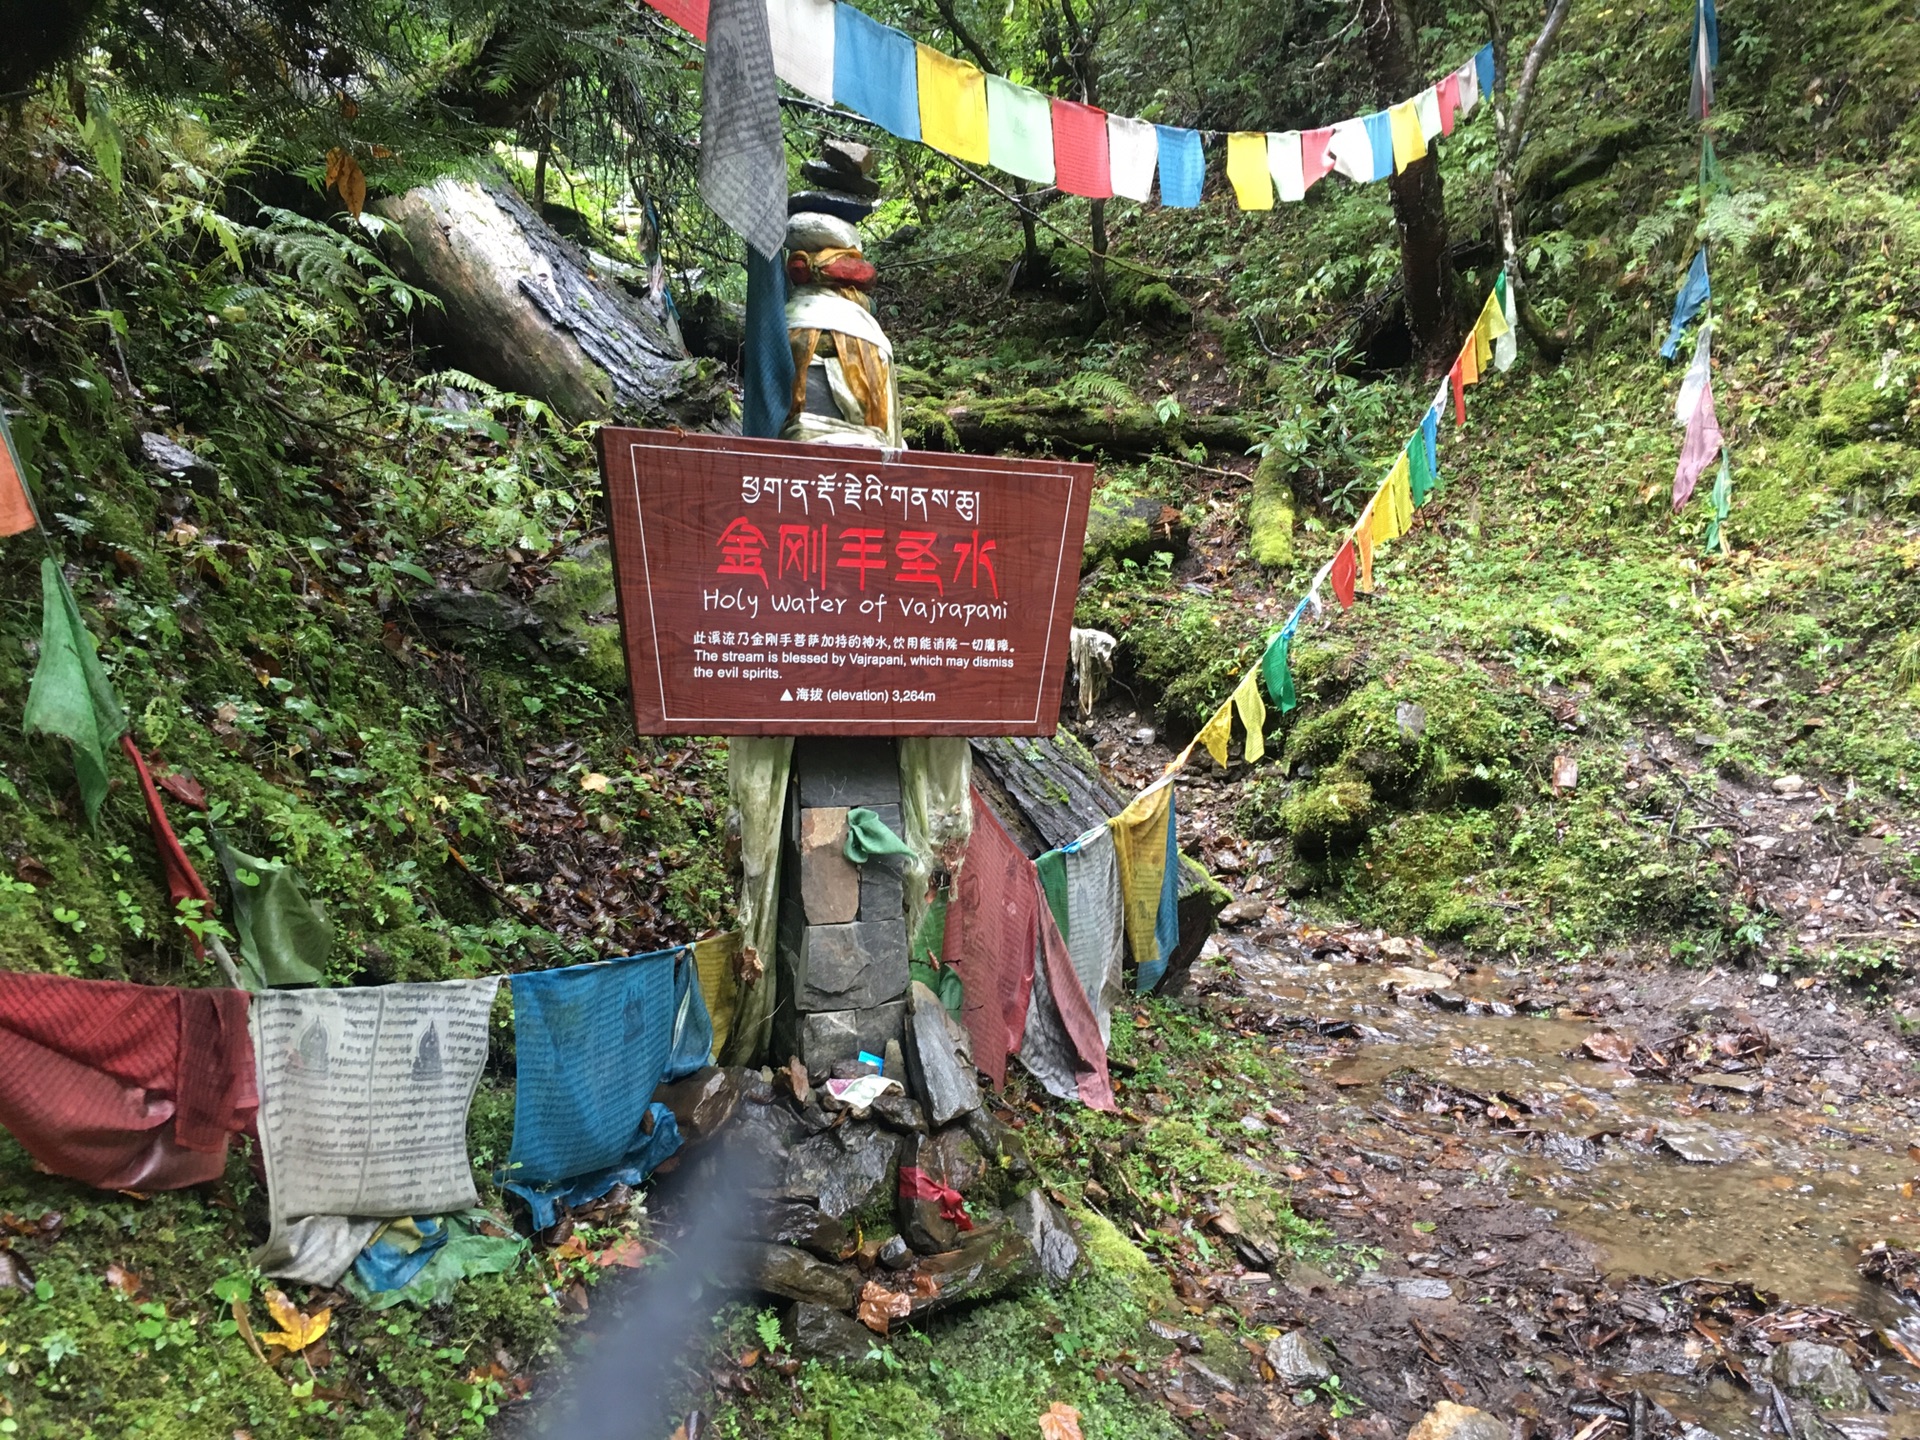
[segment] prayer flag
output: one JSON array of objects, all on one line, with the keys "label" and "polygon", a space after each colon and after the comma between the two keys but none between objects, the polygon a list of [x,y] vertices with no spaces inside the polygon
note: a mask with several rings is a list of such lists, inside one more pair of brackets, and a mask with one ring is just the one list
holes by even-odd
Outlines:
[{"label": "prayer flag", "polygon": [[691,948],[703,999],[714,1034],[713,1047],[716,1054],[724,1052],[731,1033],[734,1015],[738,1000],[738,982],[733,968],[741,949],[741,934],[736,930],[694,941]]},{"label": "prayer flag", "polygon": [[1157,129],[1149,123],[1135,118],[1108,114],[1108,140],[1112,188],[1115,195],[1145,203],[1150,199],[1158,154]]},{"label": "prayer flag", "polygon": [[1304,199],[1306,184],[1304,176],[1300,133],[1296,131],[1269,132],[1267,136],[1267,158],[1273,181],[1279,200],[1283,202],[1297,202]]},{"label": "prayer flag", "polygon": [[254,1260],[269,1275],[325,1286],[337,1283],[383,1218],[463,1211],[478,1204],[466,1142],[467,1113],[487,1056],[490,1013],[499,981],[483,979],[295,991],[268,991],[252,998],[250,1017],[260,1098],[258,1132],[267,1183],[270,1236]]},{"label": "prayer flag", "polygon": [[26,531],[37,525],[37,519],[26,485],[24,468],[19,459],[5,415],[4,405],[0,405],[0,536],[8,536]]},{"label": "prayer flag", "polygon": [[1363,117],[1374,168],[1368,179],[1375,181],[1384,180],[1395,173],[1394,162],[1395,158],[1392,118],[1390,112],[1383,110]]},{"label": "prayer flag", "polygon": [[648,0],[649,4],[660,13],[689,32],[695,39],[704,43],[708,35],[708,0]]},{"label": "prayer flag", "polygon": [[1674,479],[1672,502],[1675,513],[1679,512],[1689,500],[1698,478],[1722,450],[1724,442],[1719,423],[1710,375],[1689,421]]},{"label": "prayer flag", "polygon": [[183,989],[0,970],[0,1121],[45,1170],[105,1189],[154,1191],[217,1181],[224,1172],[229,1137],[249,1127],[257,1102],[244,992],[222,989]]},{"label": "prayer flag", "polygon": [[1454,73],[1457,78],[1460,101],[1460,113],[1463,118],[1471,114],[1481,100],[1481,90],[1478,67],[1471,59]]},{"label": "prayer flag", "polygon": [[1465,378],[1462,358],[1457,356],[1448,376],[1452,391],[1457,427],[1465,427],[1465,409],[1464,394]]},{"label": "prayer flag", "polygon": [[1041,859],[1056,862],[1046,867],[1057,876],[1059,895],[1057,902],[1052,890],[1045,890],[1081,990],[1095,1020],[1103,1048],[1109,1039],[1111,1012],[1122,995],[1125,953],[1125,909],[1116,847],[1111,829],[1103,823]]},{"label": "prayer flag", "polygon": [[1299,132],[1303,189],[1309,189],[1333,170],[1335,164],[1330,148],[1334,133],[1333,126]]},{"label": "prayer flag", "polygon": [[921,140],[917,86],[917,59],[915,42],[902,32],[877,22],[844,1],[835,6],[834,93],[836,102],[856,112],[902,139]]},{"label": "prayer flag", "polygon": [[1463,385],[1476,385],[1480,377],[1480,334],[1476,323],[1476,328],[1470,332],[1463,343],[1458,357]]},{"label": "prayer flag", "polygon": [[677,949],[512,976],[516,1064],[514,1132],[503,1183],[530,1204],[535,1231],[555,1224],[560,1204],[581,1204],[602,1195],[616,1183],[636,1184],[678,1148],[678,1133],[670,1112],[650,1104],[656,1086],[672,1076],[673,1028],[682,1003],[698,996],[690,952]]},{"label": "prayer flag", "polygon": [[1234,132],[1229,135],[1226,172],[1234,191],[1239,208],[1246,210],[1269,210],[1274,206],[1273,186],[1267,152],[1267,136],[1262,132]]},{"label": "prayer flag", "polygon": [[1097,1109],[1111,1111],[1114,1105],[1102,1031],[1075,969],[1070,949],[1040,888],[1037,870],[1020,855],[1027,907],[1033,916],[1032,941],[1024,957],[1026,975],[1030,978],[1025,1013],[1018,1026],[1018,1055],[1022,1065],[1048,1092],[1062,1099],[1079,1101]]},{"label": "prayer flag", "polygon": [[784,426],[792,403],[795,375],[795,361],[786,320],[787,278],[779,256],[763,256],[749,244],[745,257],[747,286],[742,363],[742,432],[749,437],[776,438]]},{"label": "prayer flag", "polygon": [[1445,133],[1441,115],[1437,86],[1430,86],[1414,97],[1413,103],[1419,118],[1423,139],[1429,143]]},{"label": "prayer flag", "polygon": [[823,103],[832,103],[836,25],[833,0],[766,0],[767,12],[775,72],[777,77],[802,93]]},{"label": "prayer flag", "polygon": [[1696,0],[1691,50],[1689,112],[1693,118],[1704,121],[1710,112],[1713,98],[1713,72],[1719,62],[1717,19],[1714,0]]},{"label": "prayer flag", "polygon": [[1386,488],[1392,507],[1394,530],[1393,539],[1403,535],[1411,528],[1413,505],[1410,486],[1411,467],[1407,450],[1403,448],[1389,471]]},{"label": "prayer flag", "polygon": [[1427,153],[1421,122],[1415,102],[1408,100],[1391,107],[1388,114],[1393,166],[1395,173],[1403,173],[1407,166],[1425,157]]},{"label": "prayer flag", "polygon": [[1160,195],[1162,205],[1177,208],[1191,208],[1200,205],[1204,181],[1204,153],[1201,135],[1196,130],[1157,125]]},{"label": "prayer flag", "polygon": [[1158,986],[1178,936],[1177,908],[1178,880],[1177,824],[1173,788],[1169,777],[1140,793],[1110,824],[1114,835],[1126,905],[1128,938],[1137,967],[1136,990],[1144,994]]},{"label": "prayer flag", "polygon": [[787,165],[765,0],[712,0],[703,74],[698,188],[707,206],[764,257],[777,258],[783,246],[787,217]]},{"label": "prayer flag", "polygon": [[1660,350],[1661,357],[1671,361],[1675,356],[1684,328],[1712,297],[1707,264],[1707,251],[1703,245],[1695,254],[1676,297],[1668,335]]},{"label": "prayer flag", "polygon": [[1428,460],[1423,432],[1417,431],[1408,441],[1404,452],[1408,462],[1408,482],[1412,505],[1416,507],[1425,506],[1434,487],[1434,478]]},{"label": "prayer flag", "polygon": [[972,1041],[973,1061],[997,1090],[1004,1089],[1007,1055],[1023,1045],[1035,975],[1041,897],[1033,866],[976,788],[970,795],[973,823],[964,861],[956,873],[944,940],[943,961],[960,975],[963,985],[962,1022]]},{"label": "prayer flag", "polygon": [[1112,194],[1106,113],[1098,108],[1053,97],[1050,101],[1057,186],[1067,193],[1093,198],[1108,198]]},{"label": "prayer flag", "polygon": [[1437,458],[1437,435],[1442,399],[1437,399],[1424,415],[1421,424],[1421,432],[1427,467],[1434,489],[1441,488],[1441,476]]},{"label": "prayer flag", "polygon": [[1267,709],[1260,692],[1259,676],[1256,670],[1250,670],[1233,693],[1233,702],[1244,730],[1243,757],[1247,764],[1257,763],[1265,754],[1264,729],[1267,717]]},{"label": "prayer flag", "polygon": [[1453,132],[1461,103],[1459,74],[1455,72],[1443,78],[1435,88],[1442,136],[1450,136]]},{"label": "prayer flag", "polygon": [[1483,46],[1476,54],[1472,62],[1475,70],[1479,94],[1483,96],[1491,96],[1496,84],[1494,47],[1490,43]]},{"label": "prayer flag", "polygon": [[1196,738],[1222,769],[1227,768],[1231,734],[1232,702],[1229,698],[1200,730]]},{"label": "prayer flag", "polygon": [[1053,184],[1055,174],[1051,111],[1048,98],[1039,92],[992,75],[986,77],[989,163],[1017,177],[1042,184]]},{"label": "prayer flag", "polygon": [[973,66],[923,44],[915,44],[920,130],[923,144],[972,164],[989,164],[990,152],[985,74]]},{"label": "prayer flag", "polygon": [[1298,701],[1290,665],[1290,635],[1284,631],[1273,638],[1263,655],[1260,670],[1269,698],[1279,707],[1283,714],[1297,707]]},{"label": "prayer flag", "polygon": [[1496,279],[1495,292],[1498,298],[1503,327],[1494,336],[1493,356],[1495,367],[1503,373],[1511,369],[1517,357],[1517,312],[1514,291],[1503,271]]},{"label": "prayer flag", "polygon": [[1724,448],[1721,452],[1719,471],[1710,495],[1711,513],[1705,539],[1705,547],[1709,553],[1717,549],[1723,553],[1729,552],[1724,526],[1730,512],[1731,482],[1728,456]]},{"label": "prayer flag", "polygon": [[1356,183],[1365,183],[1375,178],[1374,152],[1366,121],[1352,118],[1334,126],[1328,144],[1328,153],[1334,170]]},{"label": "prayer flag", "polygon": [[1372,501],[1364,510],[1351,533],[1351,540],[1355,548],[1358,561],[1358,581],[1360,589],[1371,593],[1374,588],[1372,565],[1374,544],[1372,532]]},{"label": "prayer flag", "polygon": [[1352,608],[1355,602],[1355,587],[1357,575],[1357,555],[1354,539],[1350,535],[1335,556],[1329,575],[1332,588],[1338,602],[1343,610]]},{"label": "prayer flag", "polygon": [[98,660],[96,646],[58,563],[49,555],[41,561],[43,609],[40,649],[24,712],[24,732],[52,735],[67,740],[72,753],[78,786],[89,825],[94,824],[109,787],[105,756],[128,726],[124,708]]},{"label": "prayer flag", "polygon": [[321,903],[310,899],[303,878],[290,866],[274,864],[233,849],[216,832],[215,845],[228,885],[242,981],[256,993],[275,987],[322,984],[332,944],[333,928]]},{"label": "prayer flag", "polygon": [[1697,332],[1693,358],[1683,379],[1676,402],[1674,422],[1678,427],[1688,424],[1695,412],[1702,392],[1708,384],[1711,371],[1711,347],[1712,320],[1708,319],[1702,322]]},{"label": "prayer flag", "polygon": [[[148,814],[150,828],[161,863],[164,884],[168,894],[172,915],[179,915],[181,901],[190,899],[202,902],[198,914],[204,919],[211,919],[214,913],[211,895],[192,864],[167,817],[161,797],[143,757],[128,733],[121,736],[122,749],[133,764],[140,783]],[[189,941],[196,957],[204,957],[204,941],[189,930]]]}]

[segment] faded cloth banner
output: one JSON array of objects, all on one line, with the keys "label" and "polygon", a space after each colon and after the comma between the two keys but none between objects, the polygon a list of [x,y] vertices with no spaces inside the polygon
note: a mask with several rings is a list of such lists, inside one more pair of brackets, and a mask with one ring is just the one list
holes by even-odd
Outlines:
[{"label": "faded cloth banner", "polygon": [[973,1060],[997,1090],[1004,1087],[1007,1056],[1018,1046],[1028,1008],[1040,897],[1031,863],[975,789],[972,796],[973,828],[964,864],[957,877],[954,897],[948,909],[942,959],[960,975],[964,989],[962,1020],[973,1043]]}]

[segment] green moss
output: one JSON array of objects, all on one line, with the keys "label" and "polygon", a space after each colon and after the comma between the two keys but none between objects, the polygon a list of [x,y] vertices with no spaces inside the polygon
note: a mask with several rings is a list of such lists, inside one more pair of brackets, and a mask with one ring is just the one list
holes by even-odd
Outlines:
[{"label": "green moss", "polygon": [[1819,413],[1813,429],[1821,443],[1835,447],[1865,440],[1878,428],[1883,428],[1902,417],[1906,398],[1899,387],[1863,378],[1844,383],[1830,383],[1820,391]]},{"label": "green moss", "polygon": [[1296,503],[1290,477],[1291,462],[1280,450],[1274,449],[1263,458],[1254,473],[1248,515],[1250,556],[1258,565],[1271,569],[1292,565],[1295,557],[1293,534],[1296,521]]},{"label": "green moss", "polygon": [[1364,777],[1336,772],[1288,798],[1280,810],[1280,824],[1305,854],[1324,854],[1334,848],[1353,843],[1363,836],[1375,812],[1373,791]]}]

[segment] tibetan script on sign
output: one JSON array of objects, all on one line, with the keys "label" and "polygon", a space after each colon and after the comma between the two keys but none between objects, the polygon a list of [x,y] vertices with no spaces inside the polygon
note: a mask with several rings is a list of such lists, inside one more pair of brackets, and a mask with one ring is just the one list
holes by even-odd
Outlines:
[{"label": "tibetan script on sign", "polygon": [[1090,464],[876,450],[608,427],[598,434],[610,513],[621,622],[637,727],[647,734],[1051,734],[1056,727],[1093,472]]}]

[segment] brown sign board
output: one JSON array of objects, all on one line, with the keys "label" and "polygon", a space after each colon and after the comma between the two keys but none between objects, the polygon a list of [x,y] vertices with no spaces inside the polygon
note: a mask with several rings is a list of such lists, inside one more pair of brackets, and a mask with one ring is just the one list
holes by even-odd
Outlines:
[{"label": "brown sign board", "polygon": [[1050,735],[1056,729],[1093,474],[1091,464],[871,449],[604,426],[598,437],[610,516],[620,617],[637,729],[643,734]]}]

